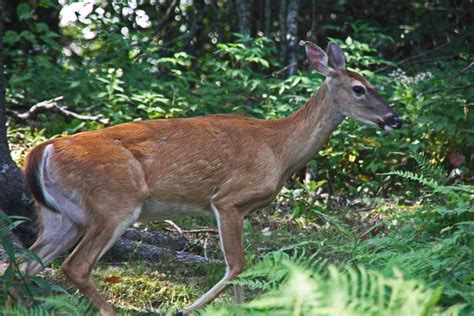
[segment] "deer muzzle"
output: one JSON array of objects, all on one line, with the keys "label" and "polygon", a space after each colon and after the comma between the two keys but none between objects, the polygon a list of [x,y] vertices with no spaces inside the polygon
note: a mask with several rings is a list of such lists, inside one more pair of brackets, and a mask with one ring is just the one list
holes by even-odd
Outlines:
[{"label": "deer muzzle", "polygon": [[402,127],[403,123],[402,119],[398,116],[392,113],[387,115],[383,118],[383,120],[378,121],[378,126],[382,129],[388,131],[395,129],[399,129]]}]

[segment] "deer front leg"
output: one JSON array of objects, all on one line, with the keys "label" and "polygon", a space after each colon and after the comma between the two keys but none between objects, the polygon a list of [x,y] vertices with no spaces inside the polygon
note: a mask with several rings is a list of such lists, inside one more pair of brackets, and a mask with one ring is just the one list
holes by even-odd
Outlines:
[{"label": "deer front leg", "polygon": [[[243,241],[243,228],[242,230],[244,214],[234,207],[222,205],[215,205],[211,202],[211,206],[217,220],[221,244],[227,266],[225,275],[220,281],[188,308],[184,312],[185,316],[189,314],[215,299],[228,285],[228,281],[235,279],[243,270],[244,266]],[[233,288],[236,290],[236,300],[240,302],[243,298],[243,292],[241,287],[238,286]]]}]

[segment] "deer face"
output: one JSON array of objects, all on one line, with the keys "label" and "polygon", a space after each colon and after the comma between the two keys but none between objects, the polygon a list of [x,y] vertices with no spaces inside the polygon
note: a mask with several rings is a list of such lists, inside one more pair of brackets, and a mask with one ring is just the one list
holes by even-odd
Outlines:
[{"label": "deer face", "polygon": [[389,130],[401,128],[402,124],[402,120],[398,117],[383,98],[378,94],[370,83],[358,73],[345,69],[345,59],[342,50],[334,43],[329,43],[327,55],[319,46],[306,41],[306,50],[310,64],[321,74],[325,75],[329,91],[329,95],[336,105],[338,110],[342,115],[347,116],[364,123],[378,126],[385,130]]}]

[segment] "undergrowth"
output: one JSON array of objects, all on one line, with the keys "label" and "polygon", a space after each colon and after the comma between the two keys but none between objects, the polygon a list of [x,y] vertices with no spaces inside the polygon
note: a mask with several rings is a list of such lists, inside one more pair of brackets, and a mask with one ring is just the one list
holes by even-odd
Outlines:
[{"label": "undergrowth", "polygon": [[92,315],[99,314],[94,311],[89,302],[77,295],[64,295],[45,297],[39,297],[35,299],[37,305],[33,307],[22,306],[20,305],[13,307],[0,308],[0,312],[4,315],[27,316],[38,316],[61,315],[75,316]]},{"label": "undergrowth", "polygon": [[203,311],[202,315],[358,315],[458,315],[461,305],[452,306],[446,310],[437,306],[441,293],[441,288],[431,289],[419,281],[405,278],[401,272],[395,269],[393,276],[388,277],[379,272],[360,267],[352,268],[337,268],[332,265],[324,267],[324,261],[319,260],[313,261],[296,256],[291,256],[281,250],[269,254],[258,264],[242,275],[235,283],[258,289],[264,290],[263,294],[248,303],[239,306],[223,307],[210,307]]}]

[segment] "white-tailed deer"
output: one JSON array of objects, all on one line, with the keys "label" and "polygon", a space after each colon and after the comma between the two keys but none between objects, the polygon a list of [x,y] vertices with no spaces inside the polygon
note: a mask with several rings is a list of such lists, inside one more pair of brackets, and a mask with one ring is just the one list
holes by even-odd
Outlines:
[{"label": "white-tailed deer", "polygon": [[[293,172],[307,163],[326,142],[333,130],[348,116],[362,122],[378,126],[385,130],[401,127],[402,121],[376,92],[371,84],[360,75],[345,68],[345,59],[342,50],[334,43],[329,44],[327,54],[315,44],[306,42],[306,51],[310,64],[327,79],[300,110],[286,118],[274,120],[261,120],[229,115],[212,115],[182,119],[169,119],[135,122],[50,140],[33,148],[27,157],[25,169],[26,181],[38,206],[41,231],[31,250],[37,253],[46,264],[79,242],[62,266],[65,275],[105,316],[114,314],[113,308],[96,290],[91,275],[92,266],[117,240],[134,221],[162,220],[182,216],[211,213],[216,217],[227,269],[223,278],[183,313],[189,314],[217,297],[244,268],[242,225],[245,214],[270,203]],[[22,264],[22,270],[29,275],[37,274],[42,267],[38,262],[30,261]],[[243,291],[238,285],[235,289],[236,302],[242,302]]]}]

